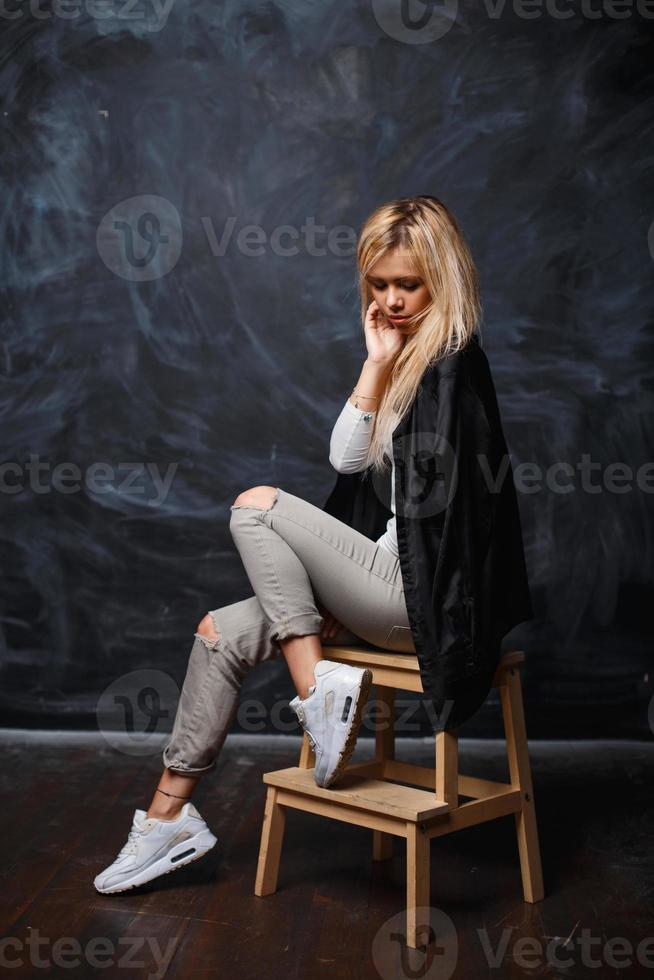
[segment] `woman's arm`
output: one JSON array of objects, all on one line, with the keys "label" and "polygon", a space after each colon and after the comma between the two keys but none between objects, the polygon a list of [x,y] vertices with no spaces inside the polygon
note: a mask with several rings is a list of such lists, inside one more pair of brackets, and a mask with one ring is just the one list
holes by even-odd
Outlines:
[{"label": "woman's arm", "polygon": [[392,326],[374,299],[368,306],[364,326],[367,356],[352,394],[344,406],[332,432],[330,443],[330,463],[338,472],[351,473],[364,470],[378,406],[390,376],[395,359],[405,343],[406,337]]},{"label": "woman's arm", "polygon": [[[361,394],[352,394],[345,404],[333,428],[330,440],[329,462],[339,473],[355,473],[365,468],[367,452],[369,447],[376,415],[376,407],[384,391],[390,372],[392,363],[380,363],[366,359],[354,391]],[[360,407],[354,407],[356,401]]]},{"label": "woman's arm", "polygon": [[367,357],[363,365],[358,381],[354,389],[357,394],[351,394],[349,401],[354,406],[357,401],[359,408],[375,412],[386,387],[393,363],[393,358],[389,361],[374,361]]},{"label": "woman's arm", "polygon": [[341,473],[353,473],[364,469],[374,423],[375,414],[354,407],[349,399],[344,405],[331,433],[329,460],[334,469]]}]

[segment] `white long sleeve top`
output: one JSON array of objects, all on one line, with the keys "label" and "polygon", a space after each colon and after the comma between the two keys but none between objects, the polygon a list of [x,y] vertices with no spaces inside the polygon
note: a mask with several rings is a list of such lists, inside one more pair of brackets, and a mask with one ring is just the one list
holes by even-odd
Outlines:
[{"label": "white long sleeve top", "polygon": [[[338,473],[353,473],[365,469],[367,452],[370,444],[376,413],[355,408],[348,398],[333,428],[330,439],[330,449],[329,462]],[[387,522],[386,532],[378,538],[376,543],[392,553],[395,557],[399,556],[397,540],[395,509],[395,475],[393,462],[391,476],[391,497],[390,508],[393,515]],[[392,438],[385,449],[391,460],[393,459]]]}]

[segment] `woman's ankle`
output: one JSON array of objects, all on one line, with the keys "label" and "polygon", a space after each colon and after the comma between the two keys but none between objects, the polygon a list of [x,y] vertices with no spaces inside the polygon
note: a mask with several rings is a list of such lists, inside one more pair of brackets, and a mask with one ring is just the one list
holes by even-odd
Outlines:
[{"label": "woman's ankle", "polygon": [[200,778],[200,774],[182,774],[165,767],[153,796],[150,806],[146,812],[147,817],[164,820],[175,820],[180,814],[184,805],[189,801],[196,785]]},{"label": "woman's ankle", "polygon": [[190,799],[191,787],[186,787],[186,792],[183,797],[179,794],[171,794],[163,791],[158,787],[155,791],[150,805],[145,815],[156,819],[169,820],[175,820],[180,814],[184,806]]},{"label": "woman's ankle", "polygon": [[184,805],[184,801],[176,801],[168,803],[159,804],[158,801],[153,801],[146,813],[146,817],[163,820],[175,820],[180,814]]}]

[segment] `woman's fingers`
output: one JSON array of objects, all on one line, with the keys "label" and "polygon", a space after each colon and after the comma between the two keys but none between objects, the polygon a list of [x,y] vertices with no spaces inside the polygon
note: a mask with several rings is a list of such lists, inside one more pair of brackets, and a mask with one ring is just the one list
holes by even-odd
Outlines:
[{"label": "woman's fingers", "polygon": [[341,627],[340,622],[336,618],[332,616],[331,619],[329,636],[332,638],[336,635]]},{"label": "woman's fingers", "polygon": [[330,630],[332,618],[330,613],[326,609],[321,613],[324,619],[322,630],[322,635],[324,638],[328,638],[330,634],[329,632]]},{"label": "woman's fingers", "polygon": [[326,609],[320,612],[324,621],[321,635],[325,638],[332,638],[337,634],[340,629],[342,624],[329,612]]}]

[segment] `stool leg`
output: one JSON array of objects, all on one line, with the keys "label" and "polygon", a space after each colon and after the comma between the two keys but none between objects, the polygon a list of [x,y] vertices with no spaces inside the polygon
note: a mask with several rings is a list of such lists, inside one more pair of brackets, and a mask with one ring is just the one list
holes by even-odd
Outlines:
[{"label": "stool leg", "polygon": [[285,826],[285,808],[277,802],[278,790],[274,787],[269,787],[267,792],[255,887],[255,894],[260,897],[276,892],[278,873]]},{"label": "stool leg", "polygon": [[435,788],[436,798],[448,803],[451,810],[455,809],[458,805],[458,735],[451,731],[440,731],[436,733],[435,746]]},{"label": "stool leg", "polygon": [[[376,701],[379,706],[375,731],[375,758],[379,761],[393,760],[395,756],[395,735],[394,726],[395,692],[393,688],[376,685]],[[393,848],[393,835],[381,831],[373,830],[373,861],[380,861],[392,858]]]},{"label": "stool leg", "polygon": [[544,896],[540,850],[523,705],[519,670],[514,667],[507,670],[500,689],[511,784],[521,790],[522,808],[515,816],[525,902],[533,903],[541,900]]},{"label": "stool leg", "polygon": [[393,835],[382,832],[383,831],[373,830],[373,861],[380,861],[392,859],[393,853]]},{"label": "stool leg", "polygon": [[430,898],[430,839],[420,830],[420,826],[413,822],[407,822],[407,865],[406,942],[408,947],[415,948],[428,945],[430,932],[429,902]]},{"label": "stool leg", "polygon": [[315,768],[315,753],[311,746],[308,736],[305,731],[302,740],[300,756],[298,766],[299,768],[306,769]]},{"label": "stool leg", "polygon": [[395,760],[395,731],[394,727],[395,709],[395,689],[376,685],[377,718],[375,732],[375,759],[380,760]]}]

